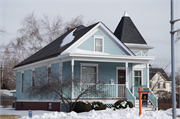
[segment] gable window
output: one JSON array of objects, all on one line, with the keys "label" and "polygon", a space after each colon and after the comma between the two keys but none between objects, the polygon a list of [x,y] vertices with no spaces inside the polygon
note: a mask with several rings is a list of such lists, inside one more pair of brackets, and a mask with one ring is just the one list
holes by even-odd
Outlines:
[{"label": "gable window", "polygon": [[22,73],[22,77],[21,88],[21,93],[23,93],[23,92],[24,88],[23,90],[24,82],[24,73]]},{"label": "gable window", "polygon": [[98,64],[94,64],[86,63],[88,64],[84,63],[81,63],[81,74],[82,74],[81,78],[81,82],[84,83],[96,83],[97,81],[97,76],[98,68]]},{"label": "gable window", "polygon": [[101,38],[95,38],[95,51],[99,52],[103,52],[103,39]]},{"label": "gable window", "polygon": [[138,71],[134,71],[134,76],[135,82],[135,86],[140,86],[141,84],[141,77],[142,79],[141,71],[136,70]]}]

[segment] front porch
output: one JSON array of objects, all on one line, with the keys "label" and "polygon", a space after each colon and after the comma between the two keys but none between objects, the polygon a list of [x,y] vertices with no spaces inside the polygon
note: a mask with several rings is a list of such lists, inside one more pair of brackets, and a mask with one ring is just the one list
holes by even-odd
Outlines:
[{"label": "front porch", "polygon": [[[63,71],[63,75],[65,75],[64,71],[67,72],[71,72],[72,74],[72,78],[77,77],[81,79],[80,84],[84,81],[84,76],[92,78],[92,75],[93,76],[95,80],[93,82],[89,82],[85,87],[96,86],[94,87],[98,88],[103,86],[103,90],[109,93],[108,97],[105,98],[100,95],[97,96],[87,95],[82,96],[81,99],[92,100],[111,100],[126,99],[130,101],[135,105],[135,101],[138,97],[136,87],[141,86],[145,86],[147,89],[149,86],[149,58],[139,57],[135,59],[134,58],[136,57],[122,56],[123,57],[115,56],[105,56],[106,58],[103,56],[77,55],[75,53],[73,57],[73,55],[68,59],[61,59],[60,66]],[[71,93],[71,100],[75,100],[79,94],[78,90],[80,91],[81,89],[76,90],[73,86]],[[149,97],[153,97],[153,102],[157,102],[155,96],[149,93]],[[135,71],[140,72],[141,75],[136,75]],[[100,81],[103,81],[103,85],[97,83]],[[71,67],[67,70],[66,67]],[[155,106],[157,106],[157,103],[154,103]]]}]

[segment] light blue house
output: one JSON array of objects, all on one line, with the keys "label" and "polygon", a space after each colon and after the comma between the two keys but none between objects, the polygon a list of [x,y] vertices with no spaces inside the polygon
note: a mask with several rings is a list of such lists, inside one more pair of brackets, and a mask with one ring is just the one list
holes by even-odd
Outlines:
[{"label": "light blue house", "polygon": [[[55,99],[50,97],[46,99],[29,99],[24,92],[24,90],[26,87],[25,83],[30,82],[32,86],[35,79],[36,81],[35,72],[40,71],[48,72],[50,70],[60,74],[62,79],[67,73],[77,74],[75,75],[80,78],[83,83],[83,76],[90,77],[94,77],[94,81],[89,83],[89,85],[97,82],[100,78],[104,78],[105,85],[110,94],[110,98],[102,99],[99,97],[94,98],[90,97],[83,99],[82,98],[79,100],[94,101],[101,101],[106,104],[109,105],[120,99],[126,99],[131,101],[135,105],[136,101],[135,100],[139,98],[137,93],[138,87],[149,88],[149,61],[154,59],[154,57],[148,55],[148,50],[154,48],[147,45],[147,44],[131,20],[129,16],[125,13],[117,27],[114,33],[108,29],[108,27],[101,22],[96,23],[87,27],[81,26],[74,28],[68,31],[64,34],[45,47],[14,67],[14,69],[16,72],[16,87],[17,105],[17,109],[33,109],[56,110],[63,110],[63,105],[59,103],[59,98]],[[157,107],[157,99],[152,93],[148,94],[149,100],[156,109]],[[71,98],[75,99],[78,93],[73,90],[69,93],[71,93]],[[45,73],[44,75],[48,80],[48,76]]]}]

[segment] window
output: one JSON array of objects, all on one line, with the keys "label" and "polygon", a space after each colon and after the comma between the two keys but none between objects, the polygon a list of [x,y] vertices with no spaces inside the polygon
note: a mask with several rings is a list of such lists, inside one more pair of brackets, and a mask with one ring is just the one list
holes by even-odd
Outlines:
[{"label": "window", "polygon": [[152,87],[152,83],[150,81],[149,85],[150,89]]},{"label": "window", "polygon": [[135,82],[135,86],[140,86],[141,84],[141,71],[134,71],[134,76]]},{"label": "window", "polygon": [[51,67],[48,67],[48,83],[52,82],[51,81]]},{"label": "window", "polygon": [[97,80],[98,75],[97,77],[98,71],[98,64],[85,63],[81,63],[81,82],[84,83],[96,83],[98,79]]},{"label": "window", "polygon": [[95,83],[96,81],[96,67],[88,66],[83,66],[82,69],[82,83],[86,82],[87,83]]},{"label": "window", "polygon": [[160,83],[158,83],[158,88],[160,88]]},{"label": "window", "polygon": [[166,88],[166,83],[163,83],[163,88]]},{"label": "window", "polygon": [[32,88],[34,85],[35,75],[35,71],[32,71]]},{"label": "window", "polygon": [[103,42],[102,38],[95,38],[95,51],[102,52],[103,52]]},{"label": "window", "polygon": [[22,77],[21,88],[21,93],[23,93],[24,80],[24,73],[22,73]]}]

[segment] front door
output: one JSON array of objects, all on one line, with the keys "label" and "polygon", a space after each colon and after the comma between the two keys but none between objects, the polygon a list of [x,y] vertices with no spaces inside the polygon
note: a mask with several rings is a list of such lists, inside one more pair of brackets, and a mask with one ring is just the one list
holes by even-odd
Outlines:
[{"label": "front door", "polygon": [[136,92],[140,89],[138,88],[141,87],[141,75],[142,77],[141,71],[134,71],[134,96],[137,98],[139,98],[139,93]]},{"label": "front door", "polygon": [[118,97],[125,97],[125,93],[126,89],[125,91],[126,88],[126,84],[125,86],[126,80],[126,71],[127,70],[121,69],[119,70],[118,71],[118,84],[121,84],[119,85],[118,86]]},{"label": "front door", "polygon": [[121,70],[123,69],[119,70],[118,71],[118,84],[125,84],[126,80],[126,70]]}]

